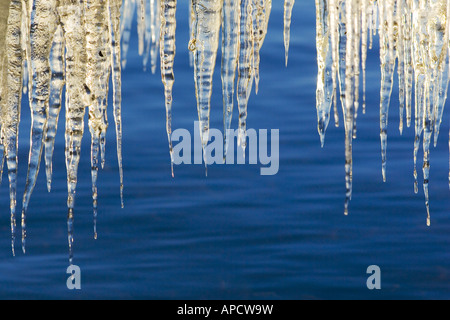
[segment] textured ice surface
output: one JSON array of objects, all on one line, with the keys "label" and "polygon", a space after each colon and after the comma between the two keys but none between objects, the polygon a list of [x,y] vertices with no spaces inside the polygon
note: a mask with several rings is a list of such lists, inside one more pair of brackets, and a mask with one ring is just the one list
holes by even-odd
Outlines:
[{"label": "textured ice surface", "polygon": [[[133,21],[137,18],[138,52],[143,58],[144,70],[149,65],[154,74],[159,56],[161,74],[165,95],[166,123],[171,159],[173,163],[171,135],[172,129],[172,90],[175,79],[174,64],[176,53],[176,0],[7,0],[0,2],[0,101],[1,105],[0,130],[1,134],[0,145],[1,163],[7,163],[10,188],[12,246],[13,254],[16,231],[16,203],[18,134],[22,94],[27,94],[31,115],[30,146],[26,184],[22,204],[22,248],[25,253],[27,215],[32,194],[38,177],[41,159],[44,153],[47,190],[51,191],[53,171],[52,162],[58,120],[61,108],[65,107],[65,158],[67,173],[68,238],[70,257],[72,262],[73,224],[82,138],[84,134],[85,115],[88,114],[88,126],[91,138],[91,164],[94,236],[98,237],[96,227],[98,200],[97,182],[100,168],[105,164],[106,134],[109,124],[107,116],[108,105],[112,105],[116,135],[117,154],[120,182],[120,200],[123,208],[123,177],[122,154],[121,70],[125,65]],[[192,0],[189,9],[191,38],[189,47],[195,82],[203,148],[209,142],[209,116],[211,109],[212,82],[222,29],[222,73],[224,129],[230,128],[234,99],[236,92],[239,109],[239,143],[245,149],[247,106],[254,81],[258,91],[260,54],[267,30],[272,4],[272,0]],[[107,99],[112,86],[112,102]],[[287,3],[288,11],[292,9],[292,3]]]},{"label": "textured ice surface", "polygon": [[380,92],[380,129],[382,172],[383,181],[387,180],[387,161],[388,115],[396,68],[398,77],[399,91],[400,123],[399,131],[403,132],[405,111],[406,108],[406,125],[410,127],[411,119],[412,95],[414,91],[415,121],[414,166],[415,191],[418,192],[417,160],[421,139],[423,147],[423,184],[427,213],[427,224],[430,225],[429,197],[428,190],[430,163],[430,144],[434,132],[434,145],[436,145],[442,120],[449,82],[449,30],[448,19],[450,7],[450,0],[316,0],[318,69],[317,98],[318,129],[323,146],[325,133],[329,120],[331,104],[336,108],[338,94],[340,94],[346,133],[345,144],[347,199],[344,213],[348,213],[348,202],[351,198],[352,180],[352,141],[356,136],[356,124],[360,101],[360,76],[362,70],[363,84],[363,113],[365,109],[365,67],[367,56],[367,49],[372,47],[373,37],[378,30],[380,46],[381,87]]},{"label": "textured ice surface", "polygon": [[[10,210],[13,253],[16,231],[16,212],[18,135],[22,94],[28,94],[31,117],[31,129],[27,179],[22,204],[22,247],[25,252],[26,234],[26,219],[33,189],[37,180],[41,159],[44,152],[47,189],[51,191],[52,175],[52,157],[60,109],[65,107],[65,157],[67,173],[68,238],[71,260],[72,252],[75,199],[85,114],[89,115],[88,126],[91,138],[91,167],[94,222],[94,237],[97,237],[96,225],[98,192],[97,187],[98,172],[105,164],[107,117],[108,106],[112,105],[115,127],[120,186],[120,200],[123,208],[122,124],[121,68],[125,67],[133,19],[137,18],[138,52],[142,56],[144,69],[148,67],[155,74],[159,58],[165,101],[167,135],[172,163],[172,90],[175,79],[174,63],[176,54],[177,0],[3,0],[0,4],[0,149],[2,168],[6,161],[10,191]],[[338,102],[341,107],[345,133],[346,215],[352,194],[352,180],[353,170],[352,141],[356,138],[358,113],[365,111],[366,66],[367,52],[373,46],[374,36],[379,35],[381,80],[380,93],[380,132],[383,181],[387,179],[388,114],[395,74],[399,83],[400,132],[411,124],[414,104],[414,175],[416,193],[418,189],[417,160],[421,143],[423,150],[423,186],[428,216],[426,223],[430,224],[428,187],[430,164],[430,143],[436,145],[443,116],[449,81],[449,0],[315,0],[318,69],[316,106],[319,133],[322,146],[325,142],[325,134],[333,111],[335,126],[339,125]],[[268,28],[272,5],[284,5],[284,44],[287,65],[294,0],[277,1],[265,0],[190,0],[188,13],[191,39],[182,50],[189,49],[193,70],[201,139],[204,148],[208,145],[210,112],[214,112],[211,97],[220,37],[222,54],[221,69],[223,104],[224,130],[231,128],[235,97],[239,108],[238,143],[245,151],[249,100],[253,87],[258,94],[260,55]],[[113,100],[107,101],[111,85]],[[225,153],[229,143],[224,140]]]}]

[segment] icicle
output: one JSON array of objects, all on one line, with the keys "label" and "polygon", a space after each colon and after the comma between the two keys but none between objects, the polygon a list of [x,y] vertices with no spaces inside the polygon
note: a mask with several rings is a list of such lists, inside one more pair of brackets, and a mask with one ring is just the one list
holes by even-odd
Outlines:
[{"label": "icicle", "polygon": [[209,128],[212,88],[213,77],[218,47],[219,34],[221,23],[221,15],[223,4],[223,0],[193,0],[193,4],[195,13],[195,20],[193,32],[195,36],[194,67],[194,76],[196,89],[197,105],[199,120],[201,139],[203,149],[205,157],[205,165],[207,162],[205,150],[209,140]]},{"label": "icicle", "polygon": [[50,63],[52,75],[51,75],[50,98],[47,125],[45,129],[44,136],[45,160],[46,166],[47,188],[50,193],[51,188],[52,178],[52,160],[59,116],[61,106],[63,87],[65,83],[64,66],[64,41],[62,27],[58,25],[54,38],[54,40],[50,55]]},{"label": "icicle", "polygon": [[345,163],[346,197],[344,210],[344,214],[348,216],[348,209],[349,203],[352,197],[352,176],[353,162],[352,151],[353,129],[354,123],[353,119],[354,115],[354,70],[353,59],[354,55],[353,51],[355,50],[354,45],[353,38],[355,30],[353,26],[354,21],[352,18],[354,7],[352,1],[345,1],[341,9],[346,10],[340,14],[342,14],[342,18],[346,20],[342,24],[347,31],[347,35],[345,53],[345,90],[343,107],[345,130]]},{"label": "icicle", "polygon": [[231,127],[231,123],[234,104],[235,83],[237,63],[239,58],[239,43],[240,27],[239,23],[240,19],[240,1],[236,0],[224,0],[222,19],[222,79],[223,101],[224,127],[224,160],[228,149],[227,129],[228,131]]},{"label": "icicle", "polygon": [[18,160],[18,135],[20,116],[20,111],[22,90],[23,53],[21,44],[23,11],[22,8],[22,1],[18,0],[13,0],[9,1],[3,1],[1,11],[8,15],[6,25],[3,25],[2,30],[6,30],[4,43],[5,45],[3,61],[3,75],[7,78],[2,81],[3,85],[1,100],[2,120],[2,127],[1,138],[5,148],[8,171],[10,195],[11,233],[12,234],[11,245],[13,256],[15,252],[16,207],[17,174]]},{"label": "icicle", "polygon": [[26,216],[31,195],[35,186],[39,171],[44,139],[44,134],[47,122],[49,102],[51,74],[50,65],[50,55],[51,47],[56,29],[56,0],[34,0],[33,6],[35,11],[31,19],[32,28],[30,33],[31,53],[31,63],[29,67],[32,73],[30,98],[31,120],[30,147],[28,166],[27,180],[23,199],[22,222],[22,246],[23,252],[25,252],[26,230]]},{"label": "icicle", "polygon": [[[121,207],[124,208],[124,198],[123,193],[124,191],[122,151],[122,110],[121,73],[121,67],[120,63],[121,59],[120,34],[120,13],[122,2],[121,0],[108,0],[108,2],[110,9],[108,25],[110,29],[108,33],[112,34],[110,47],[112,48],[111,53],[113,96],[113,109],[115,125],[118,164],[119,170]],[[104,162],[103,161],[102,167],[103,169]]]},{"label": "icicle", "polygon": [[[404,127],[404,116],[406,108],[406,124],[409,128],[411,122],[412,90],[414,81],[415,91],[414,191],[418,193],[417,159],[423,132],[423,161],[424,191],[428,217],[426,224],[430,224],[428,184],[430,165],[430,144],[434,129],[434,142],[436,146],[448,91],[450,67],[449,46],[450,31],[448,20],[450,13],[450,0],[376,0],[317,0],[317,37],[318,69],[317,102],[319,125],[319,132],[322,139],[321,121],[327,120],[327,109],[323,109],[323,100],[329,103],[324,92],[332,92],[336,96],[338,82],[344,116],[346,136],[346,170],[347,192],[346,209],[351,195],[352,166],[351,153],[350,122],[353,128],[352,138],[356,138],[356,122],[359,105],[359,85],[360,67],[363,72],[363,113],[365,108],[366,67],[367,57],[368,35],[370,36],[369,48],[372,47],[373,38],[379,27],[381,74],[380,107],[380,132],[383,180],[386,181],[387,133],[389,108],[393,85],[395,65],[398,59],[399,104],[400,122],[399,129],[402,134]],[[331,80],[327,77],[331,68]],[[334,90],[329,88],[331,82]],[[337,123],[337,112],[334,117]]]},{"label": "icicle", "polygon": [[426,88],[427,84],[426,76],[426,71],[424,62],[428,36],[425,32],[426,28],[427,12],[423,0],[420,5],[417,1],[413,1],[413,32],[414,36],[413,41],[413,57],[415,77],[415,130],[414,153],[414,189],[415,193],[418,193],[418,188],[417,161],[417,157],[420,145],[420,140],[424,127],[423,119],[425,114],[424,112],[427,98]]},{"label": "icicle", "polygon": [[[96,228],[97,206],[98,192],[97,194],[98,159],[99,150],[104,144],[106,136],[106,131],[108,126],[107,113],[108,85],[110,76],[112,47],[111,43],[111,29],[108,23],[109,19],[109,8],[105,6],[101,0],[86,0],[86,33],[87,55],[86,84],[90,91],[89,112],[89,128],[91,135],[91,165],[92,191],[94,218],[94,238],[97,238]],[[104,158],[104,146],[102,149],[102,162]]]},{"label": "icicle", "polygon": [[[336,53],[337,62],[336,62],[338,78],[340,96],[340,100],[343,112],[344,127],[346,119],[345,105],[346,71],[346,64],[348,61],[346,60],[347,42],[347,31],[345,11],[345,1],[339,1],[336,10],[336,15],[338,19],[338,29]],[[335,115],[336,118],[336,112]]]},{"label": "icicle", "polygon": [[[10,192],[12,246],[13,254],[16,228],[16,209],[18,130],[22,92],[28,94],[32,114],[27,178],[23,200],[22,221],[22,247],[25,252],[26,230],[26,214],[38,174],[42,151],[45,150],[47,187],[50,192],[52,177],[52,158],[63,89],[66,85],[66,147],[65,151],[68,189],[68,235],[70,258],[72,263],[74,204],[85,110],[89,107],[89,129],[91,136],[92,191],[94,211],[94,233],[96,238],[98,165],[105,165],[108,85],[112,77],[113,103],[120,184],[120,199],[123,208],[123,168],[122,159],[121,66],[125,66],[133,18],[137,8],[138,50],[143,57],[144,69],[150,63],[153,73],[160,55],[161,76],[165,91],[166,125],[173,174],[173,156],[171,136],[172,94],[174,79],[176,0],[123,0],[100,0],[3,0],[0,4],[0,179],[5,159],[7,163]],[[415,94],[414,189],[418,192],[417,162],[421,142],[423,150],[423,187],[427,212],[427,225],[431,223],[429,201],[430,145],[437,143],[448,93],[450,66],[449,50],[450,32],[449,24],[450,0],[316,0],[316,36],[318,71],[316,102],[319,135],[323,146],[333,104],[335,124],[339,125],[337,100],[339,95],[344,118],[345,138],[346,215],[352,194],[353,157],[351,144],[356,137],[360,90],[360,76],[362,68],[363,113],[366,107],[366,76],[367,52],[379,27],[381,74],[380,105],[380,132],[383,180],[386,180],[387,137],[388,117],[396,60],[398,64],[400,134],[404,129],[405,112],[407,128],[411,125],[413,85]],[[224,130],[230,130],[236,90],[239,113],[238,143],[245,151],[248,105],[254,78],[256,94],[259,88],[260,51],[266,37],[272,0],[192,0],[190,7],[190,61],[193,65],[202,144],[204,149],[208,146],[213,72],[216,62],[220,28],[222,24],[222,78]],[[288,62],[290,31],[294,0],[284,0],[284,38],[286,66]],[[224,137],[225,156],[229,141]]]},{"label": "icicle", "polygon": [[172,92],[174,81],[174,75],[173,68],[176,50],[175,43],[176,17],[175,19],[177,0],[162,0],[161,5],[161,19],[160,52],[161,74],[165,92],[166,123],[166,128],[169,144],[169,148],[171,160],[172,176],[174,176],[173,167],[173,152],[171,135],[172,133],[171,125],[172,121]]},{"label": "icicle", "polygon": [[290,28],[291,24],[292,12],[295,1],[296,0],[285,0],[284,7],[284,39],[285,53],[285,57],[286,67],[288,64],[288,60],[290,41]]},{"label": "icicle", "polygon": [[[398,58],[400,133],[404,127],[404,116],[406,108],[406,126],[410,126],[411,120],[412,92],[413,80],[415,87],[415,123],[414,164],[415,192],[418,193],[417,170],[417,158],[423,132],[424,164],[424,192],[428,211],[429,144],[434,130],[434,141],[436,145],[448,90],[450,65],[448,46],[450,35],[447,18],[450,14],[450,1],[446,0],[427,1],[423,0],[380,0],[376,1],[364,0],[317,0],[317,42],[318,65],[317,103],[319,126],[319,132],[322,139],[324,125],[328,120],[328,106],[330,94],[336,101],[338,85],[343,110],[346,134],[346,163],[347,203],[351,196],[352,165],[351,154],[351,140],[349,136],[349,123],[352,122],[352,138],[356,138],[356,122],[359,105],[359,80],[361,67],[363,74],[363,113],[365,108],[365,99],[367,47],[372,47],[373,38],[379,27],[381,74],[380,107],[380,131],[383,181],[386,181],[386,167],[388,114],[393,85],[393,80],[396,61]],[[337,111],[334,122],[338,123]],[[325,100],[327,108],[323,108]]]},{"label": "icicle", "polygon": [[327,26],[328,14],[328,8],[325,0],[316,0],[316,6],[317,32],[316,36],[317,50],[318,76],[317,79],[316,102],[318,125],[318,130],[320,137],[322,147],[324,146],[325,140],[325,133],[329,123],[331,106],[333,102],[333,80],[332,76],[333,68],[332,51],[330,37],[330,31]]},{"label": "icicle", "polygon": [[423,177],[424,181],[423,185],[427,212],[427,224],[429,227],[431,223],[429,203],[429,192],[428,187],[429,183],[430,163],[430,146],[433,129],[436,129],[435,134],[435,143],[437,143],[437,138],[443,110],[447,94],[448,82],[448,38],[448,24],[447,19],[449,11],[447,0],[440,0],[430,4],[429,16],[427,20],[428,42],[429,40],[428,53],[428,86],[428,100],[426,106],[424,117],[424,127],[423,150],[424,154],[423,165]]},{"label": "icicle", "polygon": [[260,78],[259,74],[260,56],[260,51],[262,47],[267,33],[269,20],[272,6],[272,0],[254,0],[253,15],[253,30],[254,46],[253,61],[253,65],[255,84],[255,93],[258,94],[259,88],[259,82]]},{"label": "icicle", "polygon": [[397,28],[397,37],[396,42],[397,48],[398,66],[397,75],[398,73],[399,91],[399,129],[401,135],[403,133],[404,125],[405,94],[405,61],[403,58],[405,55],[404,51],[405,51],[404,45],[405,45],[403,28],[405,24],[404,19],[403,10],[404,0],[397,0],[396,4],[397,6],[395,11],[396,15],[395,16],[394,23]]},{"label": "icicle", "polygon": [[[414,73],[414,67],[412,53],[412,17],[411,10],[409,0],[402,0],[404,3],[402,17],[404,17],[404,23],[402,27],[404,42],[404,58],[405,86],[404,84],[405,92],[404,91],[405,97],[406,119],[407,127],[409,128],[411,124],[412,112],[411,114],[412,98],[412,93]],[[399,60],[403,58],[399,56]]]},{"label": "icicle", "polygon": [[359,108],[359,99],[360,77],[360,61],[361,49],[360,45],[361,41],[361,21],[360,0],[355,0],[354,7],[352,14],[353,23],[354,27],[353,44],[353,61],[354,89],[354,105],[353,128],[353,139],[356,139],[357,135],[357,120]]},{"label": "icicle", "polygon": [[380,28],[379,32],[380,36],[380,50],[381,72],[380,111],[380,133],[381,143],[382,165],[382,173],[383,181],[386,181],[387,151],[387,138],[388,116],[389,107],[393,86],[395,63],[395,55],[394,51],[395,46],[394,35],[394,8],[390,0],[379,0],[380,18]]},{"label": "icicle", "polygon": [[241,7],[240,30],[240,47],[238,65],[237,96],[239,111],[238,145],[242,147],[244,151],[245,151],[246,145],[246,132],[247,110],[248,102],[252,86],[252,78],[253,72],[252,68],[253,56],[253,39],[252,32],[253,28],[252,23],[252,4],[253,0],[241,0]]},{"label": "icicle", "polygon": [[84,122],[85,108],[88,104],[88,89],[85,83],[86,77],[86,63],[84,15],[83,2],[73,2],[70,0],[60,0],[58,11],[63,28],[66,47],[66,101],[65,105],[66,111],[66,117],[65,140],[66,142],[65,153],[67,173],[68,197],[67,201],[68,211],[68,232],[69,254],[69,262],[72,263],[73,257],[73,226],[76,186],[78,179],[78,166],[80,158],[81,142],[84,131]]}]

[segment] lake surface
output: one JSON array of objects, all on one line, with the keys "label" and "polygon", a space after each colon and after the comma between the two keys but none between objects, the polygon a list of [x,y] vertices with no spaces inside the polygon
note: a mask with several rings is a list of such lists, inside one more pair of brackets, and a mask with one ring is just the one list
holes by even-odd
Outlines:
[{"label": "lake surface", "polygon": [[[345,194],[344,149],[344,131],[330,123],[324,149],[320,148],[315,109],[316,63],[315,34],[315,9],[313,1],[297,1],[294,7],[289,68],[284,68],[283,25],[283,10],[281,1],[274,1],[267,39],[261,52],[261,78],[259,95],[252,94],[249,105],[248,128],[280,130],[280,170],[276,176],[260,176],[260,165],[211,165],[206,178],[204,165],[181,165],[175,167],[175,178],[171,177],[165,122],[164,98],[160,76],[142,71],[142,61],[137,52],[137,35],[134,27],[127,67],[123,72],[123,106],[125,193],[125,209],[120,208],[118,171],[115,150],[115,138],[112,113],[107,143],[107,165],[99,174],[99,193],[98,240],[93,239],[90,168],[89,131],[85,136],[80,167],[75,218],[74,262],[82,270],[82,291],[69,291],[66,287],[68,259],[67,236],[66,181],[63,132],[64,120],[60,119],[54,162],[53,193],[47,194],[43,166],[29,207],[27,254],[18,251],[14,258],[10,250],[9,201],[5,175],[2,187],[0,225],[0,298],[89,299],[109,298],[140,299],[405,299],[450,299],[450,207],[448,183],[448,120],[444,121],[438,148],[432,148],[430,186],[432,226],[426,228],[426,213],[422,188],[417,196],[413,191],[413,128],[405,129],[402,137],[398,130],[398,91],[394,89],[390,112],[387,183],[382,183],[379,132],[379,102],[380,74],[377,44],[369,54],[368,63],[367,114],[358,117],[358,138],[354,142],[354,190],[349,217],[343,214]],[[189,35],[187,1],[179,1],[173,113],[173,128],[185,128],[192,132],[197,118],[193,73],[190,67],[187,47]],[[19,200],[24,190],[29,142],[29,107],[24,103],[20,137]],[[220,72],[216,69],[210,127],[222,129],[222,104]],[[370,264],[380,266],[382,274],[382,290],[372,292],[366,288],[367,268]],[[237,109],[232,126],[237,127]]]}]

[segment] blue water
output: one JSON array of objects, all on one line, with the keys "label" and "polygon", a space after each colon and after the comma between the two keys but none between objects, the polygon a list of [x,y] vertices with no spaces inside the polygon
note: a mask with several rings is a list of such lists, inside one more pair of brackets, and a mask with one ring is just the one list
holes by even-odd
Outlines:
[{"label": "blue water", "polygon": [[[370,52],[368,65],[367,114],[358,117],[358,137],[354,144],[354,192],[348,218],[342,213],[345,195],[344,170],[344,131],[330,123],[325,148],[321,149],[317,132],[315,102],[316,62],[314,1],[297,1],[293,15],[292,36],[289,68],[284,67],[282,4],[275,0],[268,35],[261,54],[261,79],[259,95],[251,94],[248,127],[256,129],[280,129],[280,170],[277,176],[261,177],[259,165],[211,165],[206,179],[203,165],[182,165],[175,167],[175,179],[171,178],[165,123],[161,77],[143,72],[141,60],[137,53],[137,37],[134,31],[127,66],[123,73],[125,208],[120,209],[118,173],[112,113],[107,145],[107,165],[99,176],[99,197],[98,240],[93,239],[90,186],[89,133],[84,137],[75,216],[74,263],[80,266],[82,273],[82,291],[69,291],[66,286],[68,260],[66,212],[66,193],[63,130],[64,122],[61,118],[54,160],[54,178],[52,194],[47,194],[43,166],[29,208],[27,255],[11,256],[7,187],[6,176],[2,187],[0,226],[0,298],[46,298],[69,299],[94,298],[207,299],[313,299],[450,298],[450,228],[448,174],[447,119],[444,123],[438,147],[432,150],[430,187],[432,227],[426,228],[426,213],[422,189],[417,196],[413,191],[413,128],[406,129],[402,137],[398,130],[398,91],[394,89],[390,113],[388,148],[388,182],[382,183],[379,135],[379,60],[376,47]],[[193,73],[188,64],[187,1],[179,1],[177,45],[175,72],[173,127],[192,130],[197,117]],[[24,103],[20,137],[20,171],[19,200],[24,189],[29,141],[29,107]],[[222,128],[222,106],[220,72],[215,73],[211,127]],[[368,291],[366,268],[371,265],[379,265],[382,273],[382,290]],[[233,126],[237,126],[236,111]]]}]

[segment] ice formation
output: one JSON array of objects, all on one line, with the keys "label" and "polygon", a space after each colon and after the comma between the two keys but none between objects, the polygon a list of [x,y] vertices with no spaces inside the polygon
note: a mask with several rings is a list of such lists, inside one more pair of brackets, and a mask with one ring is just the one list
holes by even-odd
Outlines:
[{"label": "ice formation", "polygon": [[[174,72],[177,0],[1,0],[0,7],[0,96],[1,111],[0,122],[2,163],[7,162],[10,192],[12,251],[15,252],[18,135],[22,96],[27,94],[31,114],[30,147],[26,183],[22,204],[21,226],[22,230],[22,251],[26,249],[26,220],[32,193],[38,177],[41,159],[44,153],[47,190],[51,192],[52,176],[52,160],[60,108],[65,107],[65,157],[67,173],[67,189],[69,258],[72,262],[73,229],[76,189],[82,137],[85,129],[84,116],[88,114],[87,126],[91,137],[91,165],[94,237],[98,238],[96,228],[98,200],[97,182],[99,169],[105,165],[106,131],[109,125],[107,114],[108,104],[112,106],[116,133],[121,203],[123,208],[122,130],[121,109],[121,69],[125,67],[134,17],[137,17],[138,52],[143,58],[143,67],[155,74],[159,57],[162,84],[164,88],[166,115],[166,126],[173,171],[173,162],[171,137],[172,103],[172,91],[175,78]],[[221,67],[223,102],[224,130],[230,129],[235,93],[239,110],[239,144],[245,149],[247,110],[249,97],[254,83],[257,94],[260,79],[259,75],[260,53],[267,31],[273,0],[190,0],[189,23],[191,38],[187,47],[190,51],[190,61],[193,69],[202,144],[205,149],[209,139],[209,119],[211,107],[212,81],[221,37],[222,62]],[[294,0],[285,0],[285,43],[287,52],[289,45],[289,28]],[[112,103],[107,100],[112,85]]]},{"label": "ice formation", "polygon": [[430,225],[430,216],[428,186],[430,165],[430,146],[433,134],[436,147],[449,83],[449,23],[447,19],[450,13],[450,0],[316,0],[318,74],[317,87],[317,104],[318,129],[323,146],[325,133],[330,120],[331,106],[334,105],[336,124],[338,124],[337,107],[337,98],[339,93],[343,113],[345,134],[346,182],[347,191],[345,213],[348,214],[348,204],[352,194],[352,140],[356,138],[356,122],[359,110],[361,73],[363,86],[363,112],[365,111],[366,61],[368,48],[372,48],[373,37],[378,31],[380,46],[381,86],[380,95],[380,129],[382,164],[382,178],[386,182],[387,168],[387,141],[388,113],[393,87],[396,64],[399,88],[400,122],[400,134],[403,130],[406,108],[406,126],[410,127],[412,115],[412,96],[414,91],[415,140],[414,145],[414,166],[415,192],[418,192],[417,158],[421,140],[423,148],[423,184],[427,213],[427,225]]},{"label": "ice formation", "polygon": [[[259,78],[260,51],[266,35],[272,6],[272,0],[190,0],[189,27],[191,37],[188,47],[190,51],[190,63],[194,70],[195,89],[202,145],[205,150],[209,140],[209,124],[211,105],[212,81],[218,54],[220,34],[222,39],[221,48],[222,52],[221,71],[223,97],[224,131],[231,127],[232,114],[234,106],[234,96],[236,92],[239,111],[239,143],[244,149],[246,142],[246,125],[248,100],[254,82],[256,94],[258,92]],[[176,23],[175,17],[177,0],[158,0],[144,1],[141,5],[140,0],[124,0],[123,18],[121,22],[122,35],[122,66],[126,66],[126,56],[129,46],[129,39],[133,18],[137,16],[138,36],[143,29],[149,35],[139,36],[139,53],[143,56],[144,68],[146,68],[148,56],[141,48],[155,48],[160,47],[161,76],[165,91],[166,123],[170,154],[173,162],[171,138],[172,102],[172,90],[175,79],[173,67],[176,50],[175,45]],[[286,0],[285,43],[289,48],[289,27],[294,1]],[[150,49],[152,73],[154,73],[157,56]],[[160,42],[154,41],[154,35],[160,28]],[[146,15],[139,14],[142,10],[147,11]],[[226,136],[223,148],[227,149]]]},{"label": "ice formation", "polygon": [[[12,249],[14,254],[16,230],[17,157],[19,124],[22,94],[27,92],[31,114],[30,147],[28,162],[28,171],[22,205],[21,225],[22,229],[22,248],[25,253],[26,235],[26,219],[31,196],[38,176],[42,154],[44,153],[47,188],[51,191],[52,175],[52,158],[59,114],[63,104],[65,108],[65,157],[67,172],[68,239],[71,259],[73,236],[73,223],[78,166],[80,159],[81,141],[84,131],[84,119],[86,109],[89,114],[88,126],[91,135],[92,191],[95,222],[97,213],[97,183],[98,165],[104,166],[105,156],[106,130],[108,126],[107,111],[109,84],[111,78],[113,90],[113,106],[117,140],[117,152],[120,175],[120,193],[123,205],[123,184],[121,142],[121,108],[120,21],[121,0],[2,0],[0,6],[0,49],[1,71],[0,85],[1,121],[1,145],[2,161],[6,158],[10,189],[10,198]],[[65,89],[65,102],[61,101]]]},{"label": "ice formation", "polygon": [[[26,235],[26,219],[31,197],[39,171],[41,158],[44,152],[47,189],[51,191],[53,150],[61,106],[65,106],[65,157],[67,173],[68,236],[70,256],[72,260],[73,226],[78,167],[86,112],[91,140],[91,165],[94,232],[96,238],[98,170],[105,165],[106,131],[109,125],[107,116],[108,104],[112,105],[115,126],[121,202],[123,208],[122,132],[121,101],[121,71],[126,65],[133,19],[137,16],[138,52],[143,58],[143,67],[156,74],[158,57],[165,99],[166,126],[170,155],[173,164],[171,137],[172,129],[172,91],[175,78],[174,62],[176,54],[177,0],[1,0],[0,5],[0,151],[8,169],[12,246],[15,251],[18,135],[22,95],[27,93],[31,114],[30,147],[27,178],[22,204],[22,248],[25,253]],[[446,99],[449,79],[449,34],[448,21],[450,0],[315,0],[317,16],[317,59],[318,63],[317,104],[318,129],[323,146],[332,111],[335,123],[339,126],[338,99],[342,107],[345,132],[346,214],[352,193],[352,142],[356,137],[356,122],[360,107],[360,91],[362,91],[362,112],[365,113],[366,62],[368,49],[372,48],[373,38],[378,30],[380,41],[381,80],[380,101],[380,128],[382,163],[382,178],[386,180],[387,125],[395,68],[397,63],[401,122],[399,128],[402,133],[405,114],[407,127],[411,124],[414,88],[415,123],[414,162],[416,166],[421,137],[424,151],[423,182],[429,225],[430,219],[428,200],[429,158],[432,133],[436,145]],[[250,93],[254,89],[258,94],[260,54],[267,32],[273,0],[190,0],[189,20],[190,40],[187,45],[193,69],[201,138],[203,149],[208,145],[213,77],[221,38],[222,61],[220,70],[222,81],[224,130],[230,129],[235,95],[239,112],[238,127],[238,144],[246,150],[246,125]],[[295,0],[284,0],[284,41],[286,66],[288,62],[291,20]],[[417,193],[417,170],[414,168],[415,188]],[[107,102],[112,83],[112,103]],[[229,142],[225,138],[225,153]]]}]

